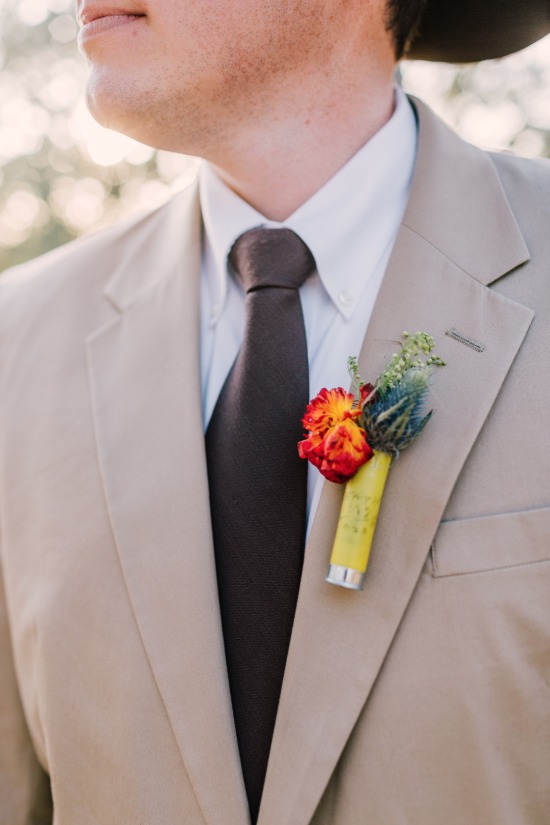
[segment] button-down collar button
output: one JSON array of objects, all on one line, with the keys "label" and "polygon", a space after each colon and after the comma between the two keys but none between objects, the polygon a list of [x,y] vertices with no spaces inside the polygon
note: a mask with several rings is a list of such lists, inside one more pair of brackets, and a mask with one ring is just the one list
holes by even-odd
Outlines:
[{"label": "button-down collar button", "polygon": [[341,304],[346,307],[350,307],[354,302],[354,297],[348,290],[344,289],[338,294],[338,299]]}]

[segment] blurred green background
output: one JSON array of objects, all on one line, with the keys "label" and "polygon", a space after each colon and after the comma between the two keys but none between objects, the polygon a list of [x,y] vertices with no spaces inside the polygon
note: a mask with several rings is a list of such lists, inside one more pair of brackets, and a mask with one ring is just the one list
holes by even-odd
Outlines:
[{"label": "blurred green background", "polygon": [[[128,214],[159,205],[196,174],[197,159],[152,149],[97,125],[86,111],[82,94],[87,70],[76,48],[76,29],[73,0],[0,0],[0,269],[35,256],[84,233],[109,224]],[[550,37],[524,51],[501,60],[460,67],[438,64],[404,62],[401,70],[404,89],[423,98],[466,139],[490,148],[509,149],[528,156],[550,156]]]}]

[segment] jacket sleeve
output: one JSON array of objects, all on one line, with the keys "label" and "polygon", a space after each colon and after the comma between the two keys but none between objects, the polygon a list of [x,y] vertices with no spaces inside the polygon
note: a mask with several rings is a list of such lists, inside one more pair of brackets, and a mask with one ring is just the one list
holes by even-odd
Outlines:
[{"label": "jacket sleeve", "polygon": [[37,761],[25,719],[18,689],[12,653],[1,568],[0,569],[0,825],[50,825],[53,821],[53,810],[49,778]]}]

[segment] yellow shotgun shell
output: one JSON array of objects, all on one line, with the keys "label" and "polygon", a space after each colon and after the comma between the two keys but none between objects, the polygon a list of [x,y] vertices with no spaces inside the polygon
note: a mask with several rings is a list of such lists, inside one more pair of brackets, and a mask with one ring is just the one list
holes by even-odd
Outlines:
[{"label": "yellow shotgun shell", "polygon": [[357,472],[346,484],[328,572],[325,581],[349,589],[362,590],[380,505],[392,458],[391,454],[375,451],[372,458],[360,467]]}]

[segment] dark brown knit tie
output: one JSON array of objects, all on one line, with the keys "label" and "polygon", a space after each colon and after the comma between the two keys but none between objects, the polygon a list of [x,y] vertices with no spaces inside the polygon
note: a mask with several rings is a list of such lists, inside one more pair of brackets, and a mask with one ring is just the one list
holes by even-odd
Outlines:
[{"label": "dark brown knit tie", "polygon": [[298,289],[315,269],[314,257],[299,237],[289,229],[256,229],[238,237],[229,255],[230,265],[246,290],[246,324],[242,346],[216,404],[206,435],[211,510],[219,594],[229,682],[243,773],[253,824],[257,820],[298,594],[303,559],[306,519],[307,464],[298,457],[297,444],[302,436],[301,421],[309,396],[306,336]]}]

